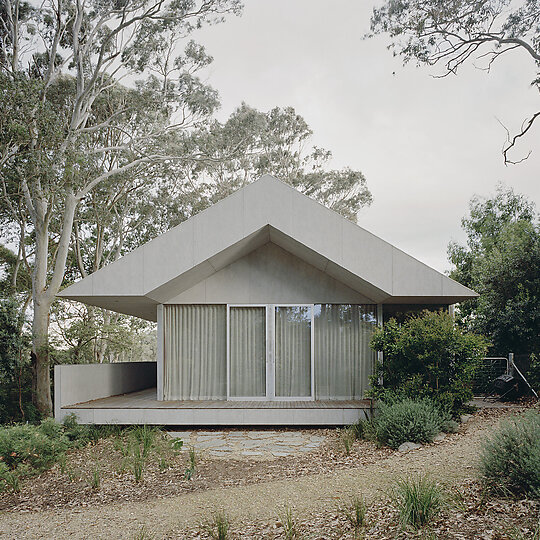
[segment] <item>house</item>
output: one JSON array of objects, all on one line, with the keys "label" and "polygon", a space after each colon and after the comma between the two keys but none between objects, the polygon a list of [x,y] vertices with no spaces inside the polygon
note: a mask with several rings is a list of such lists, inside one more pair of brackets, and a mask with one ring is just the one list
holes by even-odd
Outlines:
[{"label": "house", "polygon": [[377,355],[368,346],[374,329],[386,316],[413,309],[447,307],[477,294],[271,176],[267,175],[63,291],[61,297],[157,322],[158,347],[157,362],[55,366],[55,413],[58,420],[73,412],[85,423],[132,423],[193,425],[347,425],[368,414],[372,403],[364,398]]}]

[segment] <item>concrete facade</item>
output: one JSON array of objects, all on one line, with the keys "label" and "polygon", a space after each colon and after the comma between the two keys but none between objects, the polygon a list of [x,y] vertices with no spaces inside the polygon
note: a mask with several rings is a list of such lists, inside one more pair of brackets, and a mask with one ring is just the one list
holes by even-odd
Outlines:
[{"label": "concrete facade", "polygon": [[294,424],[309,425],[350,424],[365,414],[364,407],[344,408],[270,409],[251,405],[244,410],[190,408],[147,406],[122,408],[94,407],[71,407],[71,405],[157,386],[157,401],[163,398],[164,349],[163,308],[164,304],[377,304],[377,322],[382,324],[384,304],[411,305],[448,305],[477,296],[475,292],[454,281],[271,176],[265,176],[211,207],[61,292],[61,297],[158,322],[158,363],[136,364],[112,364],[92,366],[56,366],[55,371],[55,411],[58,419],[74,411],[84,423],[144,423],[190,425],[281,425]]},{"label": "concrete facade", "polygon": [[272,242],[268,242],[245,256],[222,269],[166,302],[168,304],[182,304],[203,303],[218,304],[222,303],[251,304],[292,303],[300,304],[311,303],[339,303],[374,304],[373,300],[333,278],[326,273],[290,253]]},{"label": "concrete facade", "polygon": [[194,299],[195,287],[202,283],[216,285],[222,278],[208,279],[232,264],[270,242],[352,290],[376,303],[425,304],[451,304],[476,296],[475,292],[454,281],[271,176],[265,176],[252,184],[246,186],[225,199],[79,282],[65,289],[60,296],[155,321],[159,304],[168,303],[188,292]]},{"label": "concrete facade", "polygon": [[55,417],[59,422],[72,411],[65,408],[67,406],[115,395],[128,393],[156,386],[156,362],[131,362],[130,363],[100,364],[56,365],[54,371],[54,401]]}]

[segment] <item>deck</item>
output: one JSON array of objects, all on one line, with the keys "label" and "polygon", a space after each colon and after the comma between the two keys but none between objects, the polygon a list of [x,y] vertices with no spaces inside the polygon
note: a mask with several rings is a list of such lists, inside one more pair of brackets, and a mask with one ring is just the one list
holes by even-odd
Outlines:
[{"label": "deck", "polygon": [[158,401],[156,387],[143,390],[62,406],[63,415],[75,413],[82,423],[111,424],[152,424],[185,426],[229,425],[347,425],[370,415],[370,400],[322,401],[229,401],[220,400],[190,401]]}]

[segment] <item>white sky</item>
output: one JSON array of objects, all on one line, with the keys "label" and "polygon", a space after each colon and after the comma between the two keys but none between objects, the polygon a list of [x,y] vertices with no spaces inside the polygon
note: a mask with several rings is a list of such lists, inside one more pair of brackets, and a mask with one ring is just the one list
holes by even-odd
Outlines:
[{"label": "white sky", "polygon": [[455,76],[439,79],[433,77],[441,68],[405,66],[386,49],[390,39],[385,35],[366,41],[362,37],[368,30],[373,3],[369,1],[335,0],[245,0],[244,16],[201,31],[195,36],[215,59],[207,79],[220,93],[222,102],[220,119],[224,120],[242,101],[265,112],[275,106],[293,106],[306,120],[314,132],[313,143],[334,152],[333,169],[347,166],[364,172],[374,199],[372,206],[360,213],[359,224],[440,271],[449,270],[445,249],[450,239],[464,241],[459,219],[466,214],[471,195],[491,195],[499,181],[526,195],[540,206],[540,149],[538,145],[539,127],[532,132],[521,149],[524,155],[532,147],[533,155],[523,164],[505,167],[500,153],[506,134],[498,119],[510,128],[517,128],[540,104],[537,91],[529,86],[535,75],[535,66],[523,52],[514,53],[496,63],[489,74],[470,65]]}]

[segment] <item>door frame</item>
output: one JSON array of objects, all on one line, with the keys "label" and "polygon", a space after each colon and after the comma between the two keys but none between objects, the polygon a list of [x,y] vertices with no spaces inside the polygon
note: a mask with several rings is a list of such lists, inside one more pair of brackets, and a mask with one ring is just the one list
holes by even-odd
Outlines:
[{"label": "door frame", "polygon": [[[226,395],[226,399],[232,401],[313,401],[315,398],[315,377],[314,354],[314,304],[290,304],[286,303],[272,304],[243,304],[227,304],[226,333],[227,333],[226,346],[226,380],[227,384]],[[275,360],[275,331],[276,307],[309,307],[311,316],[310,323],[311,332],[310,341],[310,375],[311,391],[310,396],[288,397],[276,397],[275,392],[276,369]],[[266,396],[230,396],[230,378],[231,374],[230,355],[230,308],[237,308],[261,307],[265,309],[266,383]]]}]

